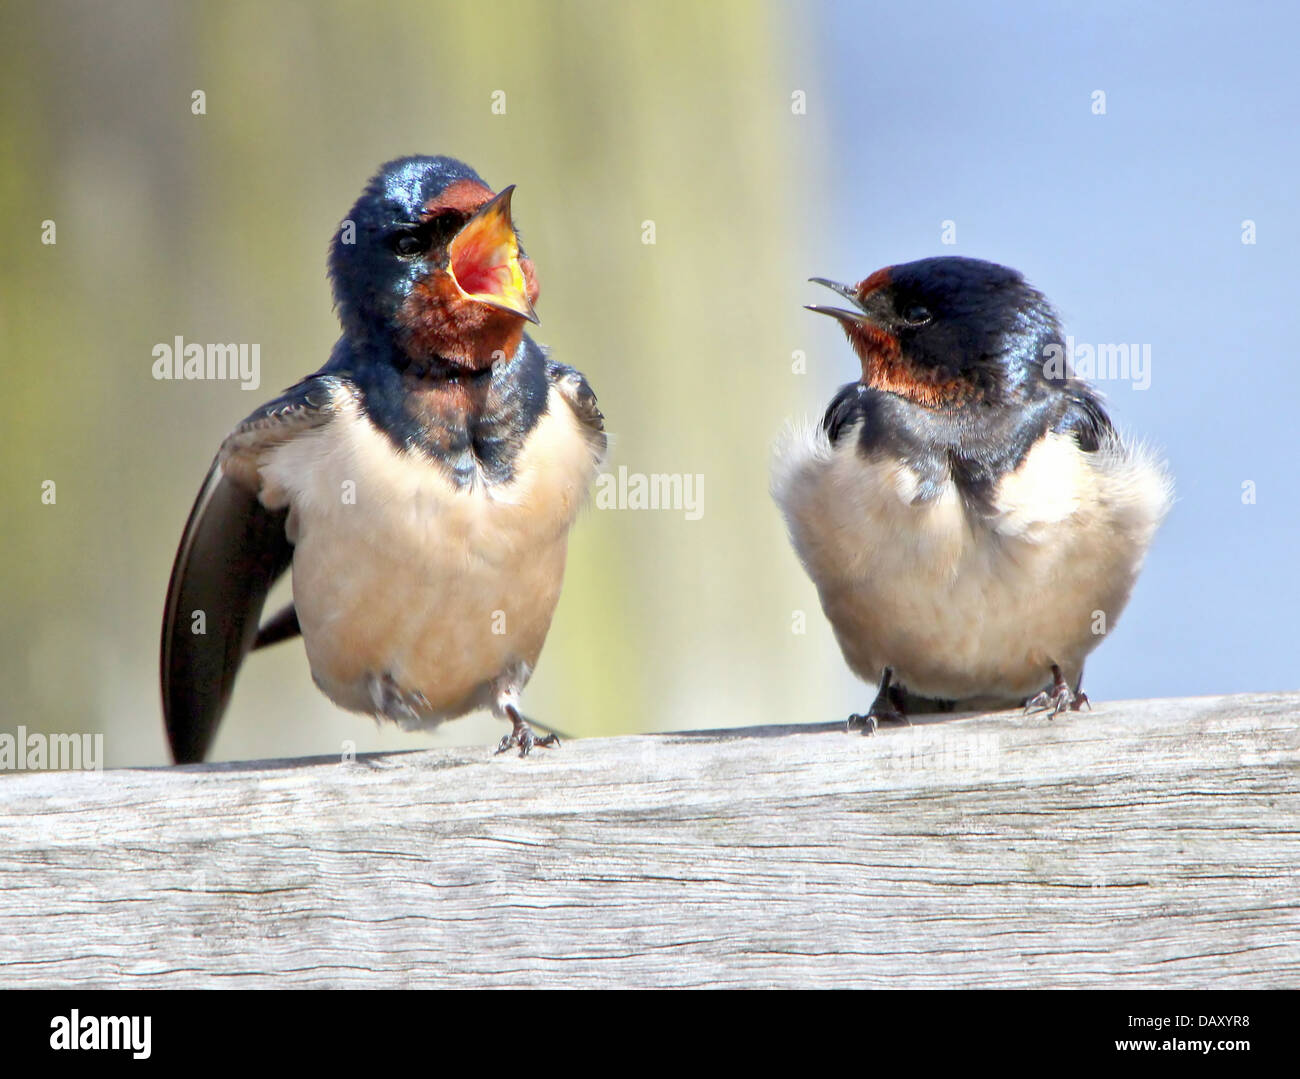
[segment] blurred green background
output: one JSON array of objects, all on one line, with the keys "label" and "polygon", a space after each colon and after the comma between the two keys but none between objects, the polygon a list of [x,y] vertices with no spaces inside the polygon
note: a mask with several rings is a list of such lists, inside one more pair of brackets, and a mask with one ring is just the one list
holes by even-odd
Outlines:
[{"label": "blurred green background", "polygon": [[[815,412],[823,396],[791,369],[793,352],[810,349],[807,275],[830,272],[816,254],[831,221],[816,197],[826,158],[817,61],[795,8],[746,2],[608,3],[6,3],[0,19],[0,217],[0,337],[5,353],[0,590],[0,730],[103,731],[109,766],[165,761],[156,672],[159,620],[174,549],[198,485],[223,435],[255,406],[322,363],[338,333],[323,265],[329,236],[378,164],[402,153],[449,153],[470,162],[494,188],[516,183],[515,212],[542,286],[538,339],[590,377],[613,435],[609,468],[704,475],[704,512],[587,510],[574,532],[564,596],[525,705],[529,713],[575,735],[834,719],[871,692],[851,685],[767,492],[770,445],[786,420]],[[313,688],[300,642],[254,656],[245,667],[212,755],[219,759],[334,753],[350,738],[361,751],[496,740],[504,727],[485,716],[453,722],[434,734],[403,734],[334,708]],[[151,348],[178,335],[195,342],[259,342],[263,385],[251,393],[229,383],[154,381]],[[809,357],[849,378],[848,356]],[[44,220],[56,222],[57,244],[40,243]],[[807,612],[807,634],[793,633],[793,611]],[[191,113],[194,90],[206,93],[206,114]],[[492,114],[493,92],[505,91],[506,115]],[[56,504],[40,501],[45,480],[56,482]],[[791,109],[795,91],[807,94],[808,114]],[[644,221],[655,222],[655,244],[642,243]]]}]

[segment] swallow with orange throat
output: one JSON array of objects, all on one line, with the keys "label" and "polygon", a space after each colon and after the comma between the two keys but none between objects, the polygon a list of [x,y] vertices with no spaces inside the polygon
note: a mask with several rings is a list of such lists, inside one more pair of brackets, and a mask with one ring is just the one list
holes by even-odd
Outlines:
[{"label": "swallow with orange throat", "polygon": [[[495,194],[473,170],[453,158],[416,156],[389,162],[374,176],[335,235],[328,262],[342,334],[325,365],[252,413],[222,443],[186,524],[171,575],[162,627],[161,674],[165,727],[176,762],[204,759],[248,652],[301,634],[315,684],[340,707],[418,730],[484,707],[512,725],[497,751],[556,743],[535,736],[518,703],[537,662],[560,594],[569,532],[584,502],[606,445],[602,416],[584,375],[547,357],[524,329],[536,321],[537,279],[511,218],[512,186]],[[293,604],[263,623],[261,616],[271,586],[291,569]]]},{"label": "swallow with orange throat", "polygon": [[907,713],[1023,706],[1055,714],[1087,703],[1080,684],[1085,660],[1116,624],[1173,494],[1170,476],[1153,453],[1117,433],[1095,389],[1069,371],[1059,319],[1047,300],[1015,270],[973,258],[940,257],[887,267],[850,286],[814,277],[841,301],[809,308],[839,321],[861,366],[861,377],[839,389],[817,429],[793,429],[777,449],[772,485],[796,552],[812,579],[848,666],[879,689],[867,714],[851,716],[849,725],[873,732],[880,720],[902,721]]}]

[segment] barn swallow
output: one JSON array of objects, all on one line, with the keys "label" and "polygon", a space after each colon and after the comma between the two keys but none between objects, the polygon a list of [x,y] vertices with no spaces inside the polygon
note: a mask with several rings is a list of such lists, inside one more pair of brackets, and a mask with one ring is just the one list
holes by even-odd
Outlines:
[{"label": "barn swallow", "polygon": [[[496,195],[473,170],[453,158],[416,156],[388,162],[372,179],[333,238],[328,263],[342,334],[324,366],[248,416],[222,443],[186,524],[171,576],[162,629],[161,672],[165,723],[174,759],[184,764],[204,757],[248,652],[301,633],[315,684],[337,705],[414,730],[485,707],[513,724],[497,751],[556,742],[535,737],[517,704],[537,662],[560,593],[568,536],[606,446],[603,418],[582,374],[548,358],[523,329],[536,321],[537,279],[512,220],[510,186]],[[259,628],[262,609],[272,584],[291,567],[294,602]]]},{"label": "barn swallow", "polygon": [[1080,684],[1085,660],[1122,613],[1150,543],[1171,502],[1173,482],[1154,454],[1116,432],[1095,389],[1069,371],[1059,319],[1045,298],[1014,270],[978,259],[943,257],[886,267],[853,286],[812,278],[842,297],[844,305],[809,307],[838,320],[861,364],[861,378],[839,389],[817,430],[792,432],[777,449],[772,486],[798,556],[815,585],[847,664],[860,678],[880,686],[869,712],[848,722],[873,733],[879,720],[901,721],[907,713],[1023,706],[1057,713],[1087,703]]}]

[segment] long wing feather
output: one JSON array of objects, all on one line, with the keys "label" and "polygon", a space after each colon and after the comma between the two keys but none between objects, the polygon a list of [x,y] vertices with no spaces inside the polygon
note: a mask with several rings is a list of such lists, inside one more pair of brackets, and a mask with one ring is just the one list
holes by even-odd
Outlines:
[{"label": "long wing feather", "polygon": [[258,639],[258,623],[269,590],[292,561],[292,547],[285,534],[287,509],[267,510],[258,499],[260,456],[266,449],[330,418],[339,380],[330,376],[312,376],[256,411],[231,434],[213,463],[191,511],[174,562],[164,613],[161,644],[161,680],[164,720],[173,757],[178,763],[198,762],[204,758],[228,702],[239,667]]},{"label": "long wing feather", "polygon": [[239,667],[252,646],[267,593],[292,560],[292,549],[284,533],[286,511],[265,511],[253,493],[223,475],[215,460],[189,517],[174,564],[166,602],[162,632],[161,669],[164,718],[173,757],[179,764],[203,760],[229,699]]}]

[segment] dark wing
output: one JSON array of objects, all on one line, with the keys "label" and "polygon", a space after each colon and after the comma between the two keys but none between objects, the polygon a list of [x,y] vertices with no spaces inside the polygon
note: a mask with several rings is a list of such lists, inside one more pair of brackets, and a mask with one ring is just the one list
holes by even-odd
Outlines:
[{"label": "dark wing", "polygon": [[844,385],[837,392],[823,417],[822,426],[831,444],[836,444],[845,428],[864,416],[862,386],[857,382]]},{"label": "dark wing", "polygon": [[1104,442],[1114,435],[1114,429],[1100,398],[1091,388],[1081,381],[1072,380],[1072,384],[1065,390],[1066,404],[1061,416],[1053,426],[1053,431],[1071,434],[1082,449],[1087,452],[1096,452]]},{"label": "dark wing", "polygon": [[596,396],[584,376],[574,368],[548,359],[546,367],[547,378],[563,396],[582,425],[593,454],[598,459],[604,456],[607,445],[607,438],[603,422],[604,418],[598,406]]},{"label": "dark wing", "polygon": [[291,603],[262,625],[258,631],[252,649],[256,650],[297,637],[302,633],[295,606]]},{"label": "dark wing", "polygon": [[173,757],[179,764],[203,760],[228,701],[240,665],[257,638],[258,622],[268,591],[292,561],[292,547],[285,535],[286,509],[267,510],[258,499],[260,457],[267,449],[331,418],[340,380],[313,375],[252,414],[227,439],[210,468],[186,524],[173,567],[164,612],[161,643],[161,683],[165,724]]}]

